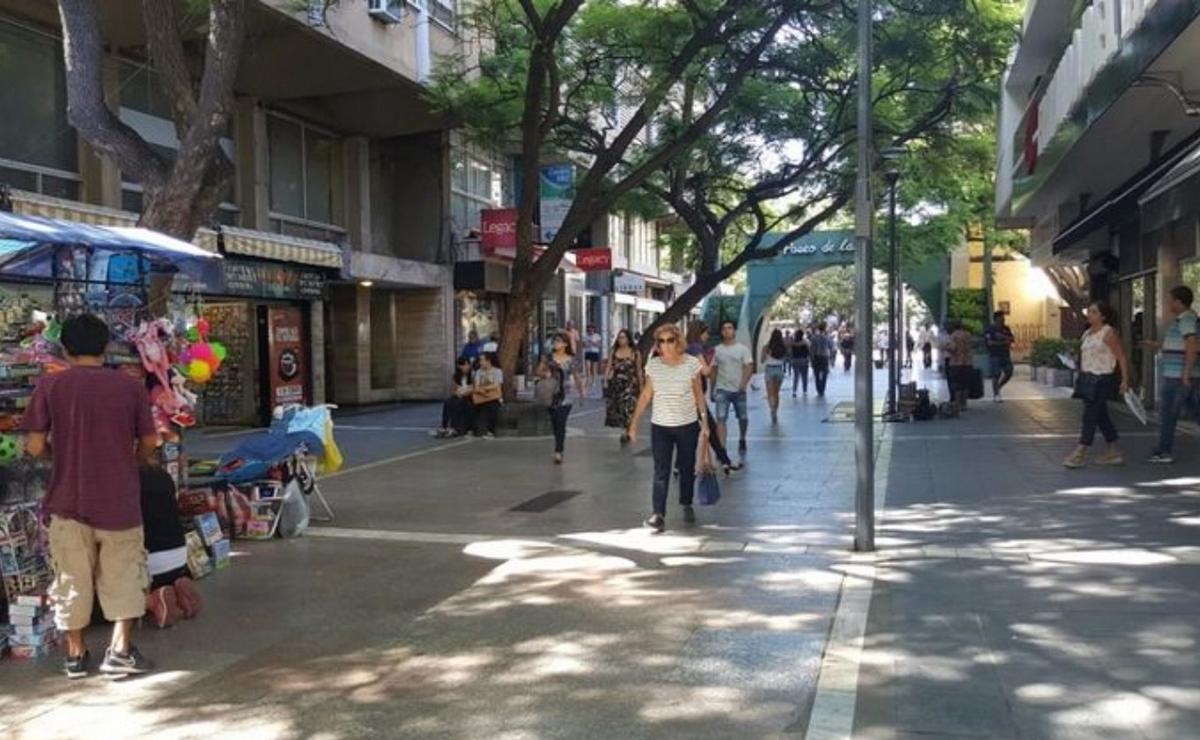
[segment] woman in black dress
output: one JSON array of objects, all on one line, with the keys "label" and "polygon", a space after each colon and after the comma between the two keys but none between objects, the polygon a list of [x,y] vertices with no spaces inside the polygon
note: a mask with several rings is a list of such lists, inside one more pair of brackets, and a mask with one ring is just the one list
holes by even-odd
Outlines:
[{"label": "woman in black dress", "polygon": [[629,332],[623,329],[619,331],[610,354],[606,375],[606,413],[605,426],[622,428],[621,443],[628,443],[627,431],[641,390],[641,364],[640,355]]}]

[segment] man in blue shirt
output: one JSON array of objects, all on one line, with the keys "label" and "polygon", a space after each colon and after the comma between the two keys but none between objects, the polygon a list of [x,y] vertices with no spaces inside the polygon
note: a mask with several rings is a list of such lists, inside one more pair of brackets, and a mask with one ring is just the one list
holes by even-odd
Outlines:
[{"label": "man in blue shirt", "polygon": [[468,340],[459,354],[459,356],[471,360],[472,364],[477,367],[482,344],[479,339],[477,332],[471,329],[468,334]]},{"label": "man in blue shirt", "polygon": [[1170,290],[1167,309],[1172,316],[1162,342],[1146,341],[1145,346],[1160,350],[1161,403],[1159,441],[1149,462],[1161,464],[1174,463],[1173,446],[1177,421],[1185,409],[1191,412],[1195,403],[1196,378],[1200,378],[1200,365],[1197,361],[1200,345],[1197,338],[1198,324],[1197,315],[1191,308],[1194,298],[1192,290],[1184,285]]},{"label": "man in blue shirt", "polygon": [[989,356],[994,402],[1001,402],[1001,389],[1012,379],[1014,370],[1011,355],[1011,347],[1015,341],[1015,337],[1011,329],[1005,324],[1006,314],[1002,311],[996,311],[993,316],[994,323],[985,329],[984,338]]}]

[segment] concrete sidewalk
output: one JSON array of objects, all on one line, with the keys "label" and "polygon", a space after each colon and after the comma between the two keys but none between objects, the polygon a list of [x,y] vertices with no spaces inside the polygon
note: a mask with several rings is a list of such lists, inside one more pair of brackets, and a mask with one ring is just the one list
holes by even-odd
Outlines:
[{"label": "concrete sidewalk", "polygon": [[1128,414],[1116,414],[1128,465],[1067,470],[1060,463],[1078,438],[1081,405],[1068,399],[975,404],[961,420],[893,426],[886,501],[862,659],[854,737],[873,738],[1185,738],[1200,734],[1200,622],[1200,488],[1194,439],[1182,436],[1176,449],[1180,464],[1162,468],[1142,462],[1152,449],[1156,429],[1138,426]]},{"label": "concrete sidewalk", "polygon": [[[614,429],[604,429],[599,400],[576,405],[563,466],[553,465],[550,439],[431,440],[408,418],[368,415],[345,420],[338,429],[350,466],[322,486],[339,514],[335,527],[315,527],[299,540],[236,544],[233,567],[200,582],[206,602],[202,617],[164,632],[141,629],[135,639],[162,669],[146,679],[113,684],[94,679],[67,684],[56,662],[0,664],[0,732],[23,737],[77,737],[464,738],[795,738],[803,735],[843,576],[835,566],[849,547],[854,463],[851,425],[823,423],[833,405],[849,397],[850,375],[836,375],[829,400],[785,397],[779,426],[770,425],[761,390],[752,396],[747,470],[724,482],[720,506],[699,509],[700,524],[684,528],[672,502],[667,535],[655,536],[639,525],[648,513],[652,462],[646,442],[622,449]],[[97,630],[89,639],[97,647],[105,637]]]}]

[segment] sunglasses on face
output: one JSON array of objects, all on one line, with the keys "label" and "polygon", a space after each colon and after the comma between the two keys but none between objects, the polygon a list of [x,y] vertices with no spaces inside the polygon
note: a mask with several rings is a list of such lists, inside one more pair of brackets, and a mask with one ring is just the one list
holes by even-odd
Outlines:
[{"label": "sunglasses on face", "polygon": [[675,336],[671,336],[667,337],[657,337],[657,344],[662,345],[668,344],[672,344],[676,343],[678,338]]}]

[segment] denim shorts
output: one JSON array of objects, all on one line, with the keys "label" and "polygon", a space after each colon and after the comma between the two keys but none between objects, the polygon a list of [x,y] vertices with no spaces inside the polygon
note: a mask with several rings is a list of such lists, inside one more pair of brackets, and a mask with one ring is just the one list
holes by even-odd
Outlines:
[{"label": "denim shorts", "polygon": [[990,377],[997,378],[1003,373],[1011,374],[1014,369],[1012,359],[993,356],[989,356],[989,363]]},{"label": "denim shorts", "polygon": [[784,364],[773,365],[766,365],[764,369],[765,378],[770,381],[774,381],[780,383],[783,381],[786,374],[786,369]]},{"label": "denim shorts", "polygon": [[728,418],[730,406],[734,407],[737,418],[742,421],[748,420],[747,401],[747,392],[742,392],[717,389],[715,393],[716,405],[716,418],[723,422]]}]

